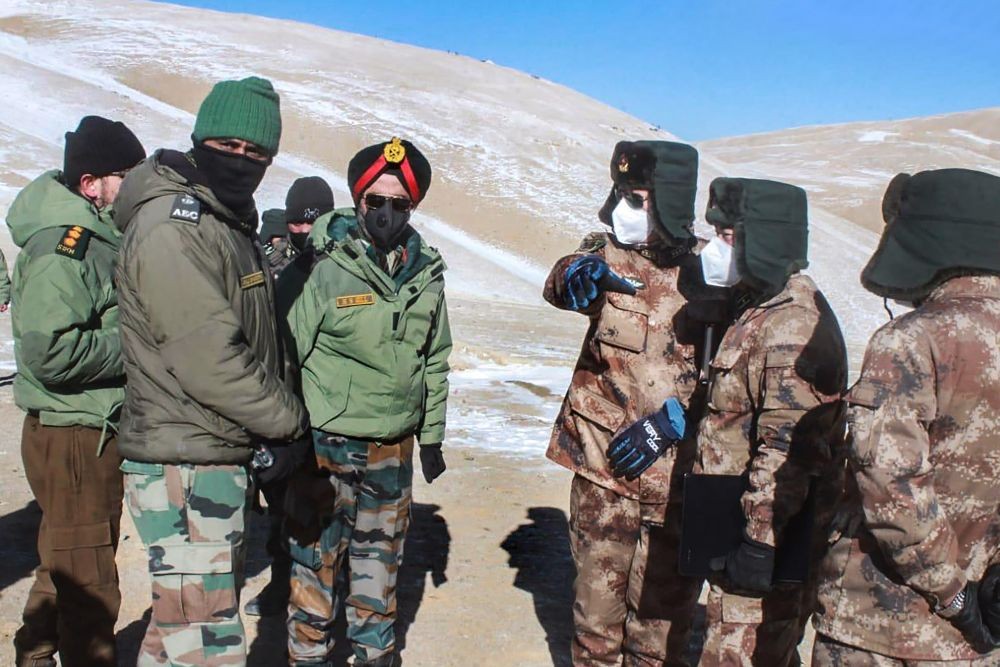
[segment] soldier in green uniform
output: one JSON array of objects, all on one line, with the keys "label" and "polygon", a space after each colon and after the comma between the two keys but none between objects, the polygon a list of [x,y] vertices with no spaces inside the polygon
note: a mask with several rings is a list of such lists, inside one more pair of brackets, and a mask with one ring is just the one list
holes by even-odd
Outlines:
[{"label": "soldier in green uniform", "polygon": [[11,286],[6,259],[1,250],[0,252],[0,313],[6,312],[9,308],[11,297]]},{"label": "soldier in green uniform", "polygon": [[288,626],[290,665],[329,665],[337,583],[346,567],[348,583],[344,601],[356,666],[389,667],[400,664],[395,648],[396,582],[410,510],[413,448],[418,441],[423,474],[429,483],[446,469],[440,446],[444,438],[451,338],[444,293],[444,261],[409,224],[411,211],[422,201],[430,184],[431,168],[425,157],[410,142],[394,140],[365,148],[349,162],[348,181],[357,210],[339,210],[317,219],[312,236],[314,258],[293,263],[282,275],[279,285],[279,317],[284,317],[300,369],[302,393],[310,414],[316,460],[290,488],[287,517],[293,566]]},{"label": "soldier in green uniform", "polygon": [[15,265],[13,328],[18,374],[14,384],[15,403],[26,412],[21,443],[25,474],[43,514],[38,541],[40,564],[14,641],[17,666],[54,666],[56,651],[63,666],[116,666],[114,627],[121,602],[114,556],[118,541],[122,494],[121,460],[114,437],[125,385],[118,326],[118,303],[113,279],[121,236],[111,221],[111,208],[125,173],[145,157],[144,149],[133,133],[121,123],[90,115],[82,119],[76,131],[67,133],[63,171],[48,171],[23,189],[12,205],[6,220],[14,241],[21,249]]},{"label": "soldier in green uniform", "polygon": [[160,150],[135,170],[123,187],[115,220],[125,232],[117,277],[121,302],[122,345],[128,382],[120,435],[127,504],[148,552],[152,587],[152,615],[137,664],[210,667],[245,664],[246,644],[239,613],[250,462],[256,445],[270,440],[274,449],[302,435],[307,421],[302,405],[282,379],[283,359],[274,315],[273,284],[262,249],[256,241],[257,216],[253,195],[278,148],[281,128],[278,96],[268,80],[254,77],[217,83],[199,108],[190,153]]}]

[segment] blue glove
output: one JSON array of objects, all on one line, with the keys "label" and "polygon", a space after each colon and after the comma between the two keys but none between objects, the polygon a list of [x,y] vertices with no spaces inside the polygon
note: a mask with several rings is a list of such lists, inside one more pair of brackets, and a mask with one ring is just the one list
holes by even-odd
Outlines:
[{"label": "blue glove", "polygon": [[634,423],[610,443],[607,453],[614,477],[624,476],[629,481],[636,479],[672,446],[685,435],[686,421],[683,405],[675,398],[671,397],[665,401],[662,409]]},{"label": "blue glove", "polygon": [[579,311],[585,309],[598,299],[601,293],[609,291],[631,295],[636,294],[636,288],[630,283],[612,271],[602,257],[596,255],[588,254],[577,259],[567,268],[564,276],[565,284],[565,300],[568,307],[572,310]]}]

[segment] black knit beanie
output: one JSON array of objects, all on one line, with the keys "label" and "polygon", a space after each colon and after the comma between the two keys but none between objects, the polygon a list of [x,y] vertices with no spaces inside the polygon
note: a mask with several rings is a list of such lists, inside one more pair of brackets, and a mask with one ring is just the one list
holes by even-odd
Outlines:
[{"label": "black knit beanie", "polygon": [[334,209],[334,197],[331,189],[325,180],[318,176],[310,176],[297,179],[290,188],[286,197],[284,218],[286,223],[312,222],[322,215]]},{"label": "black knit beanie", "polygon": [[87,116],[82,118],[76,130],[65,134],[65,144],[63,174],[66,185],[73,188],[79,185],[80,178],[87,173],[99,177],[130,169],[147,157],[140,140],[123,123],[96,116]]}]

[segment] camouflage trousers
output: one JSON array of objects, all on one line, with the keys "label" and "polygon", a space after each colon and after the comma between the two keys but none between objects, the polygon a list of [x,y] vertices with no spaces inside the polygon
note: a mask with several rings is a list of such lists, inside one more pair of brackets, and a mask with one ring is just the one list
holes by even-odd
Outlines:
[{"label": "camouflage trousers", "polygon": [[125,498],[138,532],[147,550],[152,581],[152,616],[136,663],[141,667],[156,665],[214,667],[246,664],[246,641],[238,607],[239,592],[242,586],[246,544],[244,538],[249,496],[247,469],[239,465],[150,464],[126,460],[121,466],[125,476]]},{"label": "camouflage trousers", "polygon": [[816,634],[811,663],[813,667],[997,667],[1000,663],[1000,655],[988,655],[972,660],[951,660],[947,661],[902,659],[889,657],[840,643],[824,635]]},{"label": "camouflage trousers", "polygon": [[574,666],[618,665],[623,658],[623,665],[683,665],[702,581],[678,575],[680,507],[646,504],[620,495],[577,475],[572,482],[570,530],[571,546],[577,569],[573,610],[575,634],[572,650]]},{"label": "camouflage trousers", "polygon": [[372,660],[392,651],[395,647],[396,585],[411,503],[413,438],[381,445],[314,431],[314,445],[320,476],[309,481],[299,477],[290,486],[286,510],[290,553],[293,560],[288,623],[290,665],[321,664],[333,650],[332,630],[338,599],[337,582],[345,580],[343,569],[347,567],[347,590],[343,600],[347,621],[347,636],[358,660]]},{"label": "camouflage trousers", "polygon": [[712,581],[709,592],[706,613],[706,633],[703,651],[699,665],[703,667],[798,667],[801,663],[797,648],[802,638],[806,624],[812,612],[815,595],[814,587],[800,585],[780,584],[770,593],[763,597],[751,597],[729,593],[717,582]]}]

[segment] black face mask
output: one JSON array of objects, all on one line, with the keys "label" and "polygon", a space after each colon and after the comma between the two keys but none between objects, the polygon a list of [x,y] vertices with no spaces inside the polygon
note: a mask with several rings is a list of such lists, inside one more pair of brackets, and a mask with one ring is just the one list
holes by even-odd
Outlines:
[{"label": "black face mask", "polygon": [[260,183],[271,161],[263,162],[242,155],[230,153],[198,144],[193,147],[193,155],[199,171],[205,178],[209,187],[221,203],[237,214],[243,214],[254,207],[253,195]]},{"label": "black face mask", "polygon": [[291,245],[300,251],[305,251],[310,232],[301,232],[295,233],[289,232],[288,238]]},{"label": "black face mask", "polygon": [[362,223],[376,248],[386,252],[391,251],[406,241],[412,231],[408,223],[410,216],[410,211],[398,211],[392,208],[392,201],[389,200],[378,209],[369,208],[361,219]]}]

